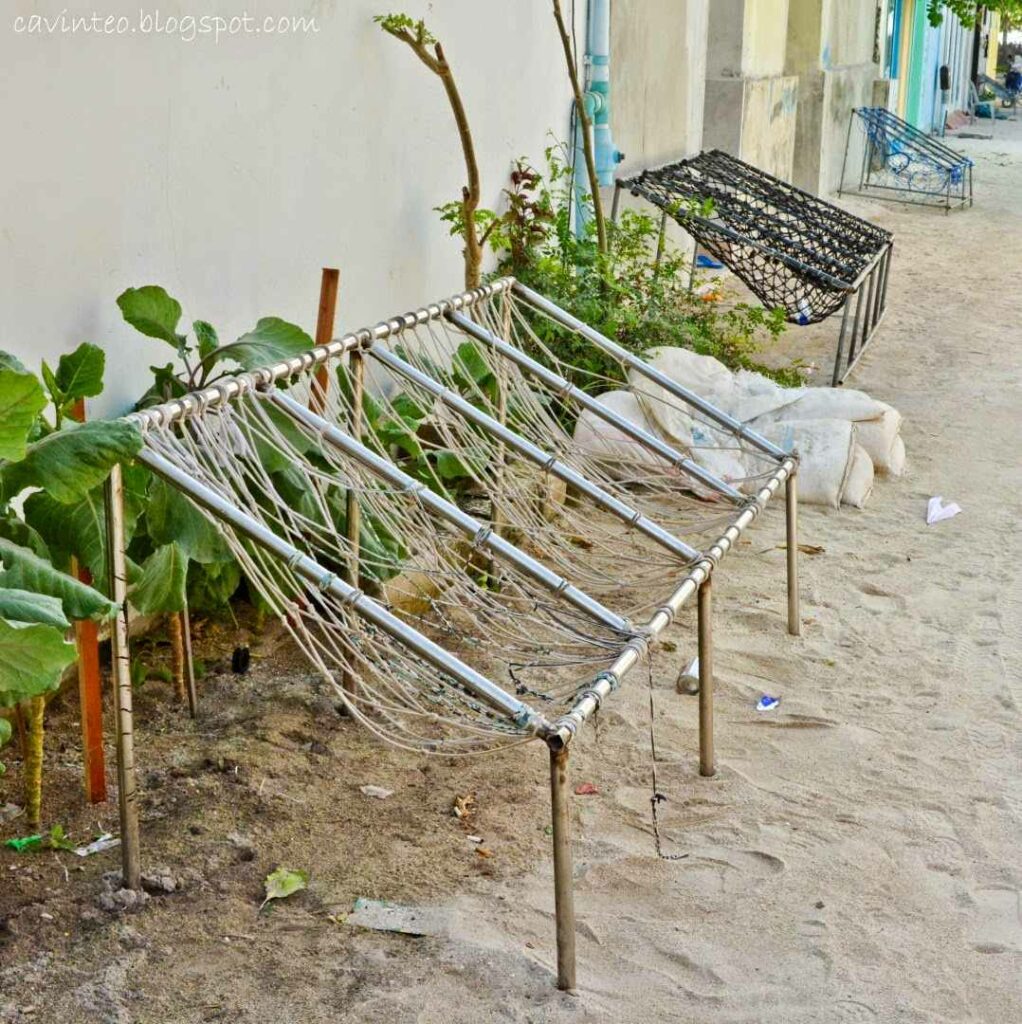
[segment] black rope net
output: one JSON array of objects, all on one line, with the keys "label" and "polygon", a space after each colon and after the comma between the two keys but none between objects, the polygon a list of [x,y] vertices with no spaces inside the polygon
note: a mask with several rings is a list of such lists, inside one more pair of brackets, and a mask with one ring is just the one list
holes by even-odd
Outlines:
[{"label": "black rope net", "polygon": [[783,308],[790,323],[807,324],[823,321],[842,306],[861,274],[878,259],[892,239],[888,232],[724,152],[715,150],[619,181],[620,186],[656,205],[677,221],[708,252],[739,277],[768,308]]},{"label": "black rope net", "polygon": [[959,193],[964,189],[971,160],[911,125],[884,108],[870,107],[853,110],[853,117],[866,138],[867,147],[861,185],[865,188],[871,187],[942,196],[949,192]]}]

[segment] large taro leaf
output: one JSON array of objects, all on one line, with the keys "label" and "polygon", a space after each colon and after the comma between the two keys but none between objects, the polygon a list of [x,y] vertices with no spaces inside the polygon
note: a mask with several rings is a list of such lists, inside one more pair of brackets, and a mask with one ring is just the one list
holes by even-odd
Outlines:
[{"label": "large taro leaf", "polygon": [[129,288],[117,298],[117,303],[126,322],[146,336],[165,341],[179,350],[186,340],[176,332],[182,313],[181,304],[169,295],[162,287],[151,285],[138,288]]},{"label": "large taro leaf", "polygon": [[241,570],[237,562],[226,562],[201,565],[193,561],[188,566],[188,606],[192,611],[207,612],[214,612],[222,610],[234,595],[241,583]]},{"label": "large taro leaf", "polygon": [[158,548],[143,564],[141,574],[128,596],[131,604],[140,614],[157,614],[183,611],[185,604],[188,559],[179,545],[172,543]]},{"label": "large taro leaf", "polygon": [[16,515],[13,510],[9,509],[4,514],[0,514],[0,538],[8,541],[18,546],[30,549],[41,558],[48,559],[50,555],[47,545],[39,533]]},{"label": "large taro leaf", "polygon": [[[27,522],[45,542],[51,559],[57,568],[68,572],[72,556],[76,558],[81,566],[89,570],[96,585],[106,592],[107,546],[104,493],[102,486],[85,493],[77,502],[62,504],[43,491],[33,494],[24,501],[24,512]],[[126,543],[130,543],[146,500],[146,488],[150,474],[143,466],[124,466],[123,475],[123,525]]]},{"label": "large taro leaf", "polygon": [[28,436],[47,401],[42,388],[35,376],[11,366],[0,367],[0,459],[15,462],[25,456]]},{"label": "large taro leaf", "polygon": [[158,477],[154,477],[150,488],[146,522],[149,535],[155,545],[160,546],[177,543],[188,558],[203,564],[229,561],[232,557],[229,549],[218,531],[196,506],[179,491]]},{"label": "large taro leaf", "polygon": [[63,630],[49,625],[18,626],[0,618],[0,665],[4,670],[0,674],[0,706],[8,707],[56,688],[59,684],[63,670],[75,659],[76,645],[65,641]]},{"label": "large taro leaf", "polygon": [[267,317],[259,320],[255,328],[241,337],[237,341],[218,350],[219,358],[231,358],[247,370],[264,367],[305,352],[314,347],[314,342],[306,332],[296,325],[275,317]]},{"label": "large taro leaf", "polygon": [[61,601],[65,615],[70,619],[92,619],[101,620],[109,617],[116,612],[118,606],[91,587],[56,569],[47,561],[39,557],[30,550],[0,538],[0,561],[4,565],[0,575],[0,587],[24,590],[57,598]]},{"label": "large taro leaf", "polygon": [[40,487],[60,503],[72,503],[103,482],[115,464],[129,460],[140,450],[143,441],[136,426],[123,421],[94,421],[57,431],[29,445],[23,460],[0,467],[0,482],[4,498],[8,500],[29,487]]},{"label": "large taro leaf", "polygon": [[71,625],[64,614],[61,601],[54,597],[11,588],[0,588],[0,617],[15,622],[44,624],[66,629]]},{"label": "large taro leaf", "polygon": [[65,401],[74,401],[88,397],[94,397],[102,393],[105,362],[105,354],[97,345],[83,342],[74,352],[60,356],[54,381]]}]

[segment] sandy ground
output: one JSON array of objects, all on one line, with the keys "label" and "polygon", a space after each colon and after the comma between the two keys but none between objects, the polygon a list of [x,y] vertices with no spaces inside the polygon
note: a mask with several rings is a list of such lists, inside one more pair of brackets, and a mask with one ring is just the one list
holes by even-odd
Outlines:
[{"label": "sandy ground", "polygon": [[[892,228],[898,240],[888,319],[851,382],[901,409],[910,467],[901,481],[880,483],[866,511],[803,509],[802,540],[825,550],[803,558],[804,637],[785,634],[781,508],[774,508],[716,578],[719,773],[709,781],[696,774],[696,700],[674,693],[674,674],[694,644],[692,617],[684,617],[654,679],[666,849],[685,858],[658,861],[649,828],[650,766],[648,689],[637,674],[574,750],[572,780],[595,782],[599,794],[573,798],[580,988],[573,997],[554,991],[551,868],[546,834],[546,750],[534,746],[462,767],[389,752],[343,724],[303,668],[261,665],[245,683],[211,668],[201,722],[184,722],[156,683],[143,688],[139,719],[147,864],[165,863],[175,892],[154,895],[139,911],[117,915],[96,908],[115,854],[74,865],[67,856],[0,853],[0,1020],[7,1022],[444,1022],[798,1024],[1005,1024],[1022,1019],[1022,790],[1020,786],[1020,471],[1022,343],[1017,251],[1022,232],[1022,124],[1014,123],[995,141],[961,142],[976,159],[976,208],[955,215],[848,200],[848,206]],[[343,918],[355,895],[438,904],[450,912],[445,935],[417,939],[352,929]],[[84,811],[77,801],[73,709],[54,709],[51,806],[75,830],[115,822],[114,808]],[[281,862],[311,870],[311,889],[261,915],[256,912],[262,875]],[[826,365],[832,335],[790,332],[786,348]],[[923,523],[926,500],[936,493],[961,503],[965,514],[932,528]],[[449,814],[455,796],[474,791],[480,810],[468,825]],[[781,696],[779,712],[759,716],[752,707],[763,691]],[[357,790],[367,782],[395,789],[389,801],[368,801]],[[482,835],[491,857],[477,855],[468,829]]]}]

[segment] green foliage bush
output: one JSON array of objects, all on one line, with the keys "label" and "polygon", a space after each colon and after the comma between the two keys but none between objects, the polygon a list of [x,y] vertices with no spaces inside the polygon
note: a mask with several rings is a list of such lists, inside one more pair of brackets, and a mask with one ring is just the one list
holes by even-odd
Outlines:
[{"label": "green foliage bush", "polygon": [[[571,212],[574,198],[570,171],[556,148],[546,152],[548,172],[545,178],[523,160],[516,161],[506,193],[507,208],[489,237],[498,258],[497,274],[511,274],[637,355],[660,346],[681,346],[716,358],[732,368],[756,369],[787,385],[802,384],[803,374],[797,365],[777,371],[757,363],[755,354],[784,330],[784,312],[744,303],[724,306],[689,289],[690,262],[667,240],[658,261],[659,224],[647,213],[625,210],[611,231],[609,255],[600,254],[591,228],[578,237],[572,228]],[[592,391],[623,383],[617,361],[545,318],[536,315],[530,323],[545,344],[563,361],[579,368],[573,383]]]}]

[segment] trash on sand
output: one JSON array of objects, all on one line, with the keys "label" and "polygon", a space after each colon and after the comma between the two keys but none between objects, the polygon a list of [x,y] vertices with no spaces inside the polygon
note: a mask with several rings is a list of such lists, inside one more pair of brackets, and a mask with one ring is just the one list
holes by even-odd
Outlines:
[{"label": "trash on sand", "polygon": [[378,931],[396,932],[413,936],[434,935],[446,935],[450,933],[451,915],[448,909],[437,907],[417,907],[358,897],[351,912],[346,919],[347,924]]},{"label": "trash on sand", "polygon": [[475,852],[481,857],[486,858],[490,858],[493,856],[493,852],[489,849],[482,846],[478,846]]},{"label": "trash on sand", "polygon": [[585,782],[576,786],[574,791],[576,795],[582,796],[587,795],[597,795],[599,791],[596,785],[591,782]]},{"label": "trash on sand", "polygon": [[393,791],[374,785],[365,785],[360,787],[360,791],[365,796],[382,800],[387,798],[393,795]]},{"label": "trash on sand", "polygon": [[18,852],[22,852],[27,849],[31,849],[42,845],[42,836],[37,834],[29,836],[7,839],[4,845]]},{"label": "trash on sand", "polygon": [[108,833],[103,833],[95,840],[88,844],[74,848],[73,851],[77,856],[82,858],[103,852],[119,846],[121,841],[119,837],[115,837]]},{"label": "trash on sand", "polygon": [[780,698],[764,694],[759,699],[756,706],[757,712],[763,712],[775,710],[780,705]]},{"label": "trash on sand", "polygon": [[680,672],[676,682],[676,689],[679,694],[692,695],[698,694],[700,686],[699,679],[699,660],[696,656]]},{"label": "trash on sand", "polygon": [[934,496],[928,500],[926,516],[926,521],[928,525],[933,525],[939,522],[953,517],[962,512],[961,506],[954,502],[949,502],[944,506],[942,496]]},{"label": "trash on sand", "polygon": [[452,811],[455,817],[464,820],[470,817],[475,812],[476,803],[474,794],[467,794],[463,796],[456,796],[453,804]]},{"label": "trash on sand", "polygon": [[281,867],[266,876],[264,883],[266,895],[259,909],[261,910],[266,904],[272,900],[285,898],[308,887],[308,873],[303,870],[293,870]]},{"label": "trash on sand", "polygon": [[480,844],[483,842],[483,838],[481,836],[473,835],[467,835],[466,837],[469,842],[476,844]]}]

